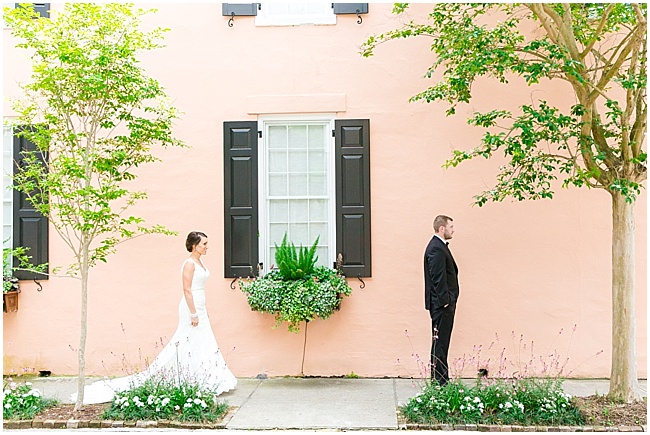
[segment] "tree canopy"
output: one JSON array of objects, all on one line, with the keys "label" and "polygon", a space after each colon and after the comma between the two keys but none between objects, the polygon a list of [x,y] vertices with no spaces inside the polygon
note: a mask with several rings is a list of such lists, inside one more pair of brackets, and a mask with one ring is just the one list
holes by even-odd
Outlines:
[{"label": "tree canopy", "polygon": [[[426,24],[410,22],[398,29],[370,37],[361,48],[364,56],[372,56],[378,44],[390,40],[415,36],[430,36],[435,60],[424,76],[438,80],[434,85],[412,97],[410,101],[447,102],[447,115],[454,114],[458,105],[471,101],[473,83],[481,76],[493,78],[504,84],[518,76],[531,85],[555,78],[567,82],[575,93],[576,101],[570,108],[554,107],[553,102],[543,101],[522,105],[520,113],[497,109],[484,113],[477,113],[467,122],[487,129],[480,146],[467,150],[456,150],[445,166],[449,167],[479,156],[489,158],[500,149],[510,161],[499,171],[497,185],[474,198],[478,205],[511,197],[520,200],[553,197],[552,181],[561,176],[563,186],[590,186],[620,193],[629,201],[633,201],[640,192],[647,173],[647,155],[643,148],[645,138],[647,111],[646,91],[647,9],[645,4],[482,4],[441,3],[435,5]],[[534,21],[543,31],[535,34],[521,30],[525,21]],[[394,13],[402,14],[408,4],[395,4]]]}]

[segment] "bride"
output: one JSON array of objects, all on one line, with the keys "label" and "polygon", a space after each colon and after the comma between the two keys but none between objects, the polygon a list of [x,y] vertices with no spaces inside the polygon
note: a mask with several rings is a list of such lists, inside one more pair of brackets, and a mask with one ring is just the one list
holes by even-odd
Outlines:
[{"label": "bride", "polygon": [[[111,401],[115,393],[139,386],[148,379],[155,376],[163,376],[169,379],[183,379],[192,384],[197,384],[218,394],[229,391],[237,386],[237,380],[227,366],[215,339],[206,310],[204,285],[210,274],[200,258],[207,253],[208,239],[204,233],[194,231],[187,234],[186,247],[190,254],[182,266],[182,279],[184,296],[179,303],[179,323],[176,332],[161,352],[145,371],[126,377],[98,381],[85,387],[83,404],[103,403]],[[70,398],[76,402],[77,392]]]}]

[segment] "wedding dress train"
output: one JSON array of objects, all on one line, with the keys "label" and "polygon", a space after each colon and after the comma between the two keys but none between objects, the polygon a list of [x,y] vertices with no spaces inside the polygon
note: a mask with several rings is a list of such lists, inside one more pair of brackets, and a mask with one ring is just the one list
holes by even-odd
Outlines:
[{"label": "wedding dress train", "polygon": [[[192,384],[196,383],[219,394],[226,392],[236,387],[237,381],[227,365],[215,339],[207,313],[205,301],[205,283],[209,276],[209,271],[196,262],[191,288],[194,303],[199,319],[199,324],[195,327],[191,325],[190,310],[183,296],[179,305],[179,325],[173,336],[153,362],[144,371],[125,377],[101,380],[85,387],[83,404],[103,403],[111,401],[116,393],[138,386],[150,378],[162,376],[177,383],[180,379]],[[77,392],[70,398],[76,402]],[[186,259],[184,263],[194,260]]]}]

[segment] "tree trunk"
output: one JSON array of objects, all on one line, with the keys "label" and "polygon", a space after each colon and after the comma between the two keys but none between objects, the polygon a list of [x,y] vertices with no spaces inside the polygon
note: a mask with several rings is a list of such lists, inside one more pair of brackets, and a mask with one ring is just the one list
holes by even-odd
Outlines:
[{"label": "tree trunk", "polygon": [[87,331],[87,300],[89,263],[88,252],[88,247],[84,246],[82,249],[82,258],[80,270],[81,274],[81,316],[80,341],[78,351],[78,372],[77,395],[77,399],[74,410],[77,411],[81,410],[83,405],[85,381],[85,354]]},{"label": "tree trunk", "polygon": [[634,232],[635,228],[634,209],[634,203],[627,203],[623,195],[613,191],[612,196],[613,221],[612,232],[612,356],[609,397],[618,401],[628,402],[641,398],[637,374],[635,299],[635,265]]}]

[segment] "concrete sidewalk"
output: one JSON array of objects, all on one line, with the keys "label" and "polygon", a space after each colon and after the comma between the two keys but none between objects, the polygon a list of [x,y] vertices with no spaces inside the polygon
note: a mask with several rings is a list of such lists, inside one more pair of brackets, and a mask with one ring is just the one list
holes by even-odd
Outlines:
[{"label": "concrete sidewalk", "polygon": [[[240,378],[236,390],[224,394],[220,397],[236,408],[226,425],[227,429],[259,430],[264,429],[321,429],[398,430],[397,409],[420,391],[423,384],[421,380],[384,378],[380,379],[314,378],[280,378],[260,379]],[[76,391],[76,378],[37,378],[31,382],[48,398],[55,398],[62,403],[69,403],[70,394]],[[564,390],[573,396],[584,396],[608,393],[610,380],[571,380],[564,381]],[[647,397],[647,380],[640,380],[643,393]],[[93,382],[97,378],[87,380]]]}]

